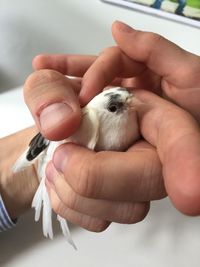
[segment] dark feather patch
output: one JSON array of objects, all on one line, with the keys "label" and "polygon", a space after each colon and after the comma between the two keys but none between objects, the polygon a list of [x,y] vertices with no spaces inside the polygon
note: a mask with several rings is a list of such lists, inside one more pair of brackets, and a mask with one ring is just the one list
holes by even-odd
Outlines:
[{"label": "dark feather patch", "polygon": [[115,94],[112,92],[107,92],[109,93],[105,93],[105,96],[109,96]]},{"label": "dark feather patch", "polygon": [[117,93],[112,92],[108,97],[109,98],[107,104],[107,110],[114,113],[118,113],[123,110],[124,104],[121,99],[121,95]]},{"label": "dark feather patch", "polygon": [[26,158],[28,161],[32,161],[34,159],[43,151],[47,148],[50,142],[50,141],[43,137],[41,133],[38,133],[31,141],[29,145],[29,149],[27,153]]}]

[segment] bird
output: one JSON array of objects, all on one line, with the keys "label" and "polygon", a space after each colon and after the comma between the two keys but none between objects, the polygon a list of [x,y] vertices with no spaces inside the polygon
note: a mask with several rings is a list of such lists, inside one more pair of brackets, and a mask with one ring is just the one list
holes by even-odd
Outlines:
[{"label": "bird", "polygon": [[[43,232],[44,236],[53,239],[52,214],[52,209],[45,183],[45,170],[48,163],[53,157],[54,151],[59,145],[70,142],[86,147],[97,152],[102,151],[125,151],[135,142],[140,138],[137,108],[140,102],[134,95],[133,90],[123,87],[114,87],[104,90],[93,98],[86,106],[82,108],[82,119],[79,128],[69,137],[61,141],[51,141],[47,139],[39,132],[32,139],[28,147],[24,152],[17,160],[12,168],[14,173],[19,172],[31,165],[37,161],[37,173],[40,180],[40,183],[32,201],[32,206],[35,210],[35,221],[39,221],[43,207]],[[59,215],[57,215],[57,219],[60,225],[63,234],[71,245],[76,249],[76,246],[71,236],[67,221]]]}]

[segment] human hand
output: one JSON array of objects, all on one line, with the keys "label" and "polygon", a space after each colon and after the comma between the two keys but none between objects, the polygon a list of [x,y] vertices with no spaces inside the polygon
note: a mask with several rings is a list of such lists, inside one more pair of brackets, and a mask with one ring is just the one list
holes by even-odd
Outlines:
[{"label": "human hand", "polygon": [[[45,70],[36,72],[29,77],[25,84],[25,101],[27,102],[39,129],[43,134],[51,139],[61,139],[70,135],[78,126],[81,119],[81,114],[77,96],[76,95],[76,90],[79,90],[80,84],[76,82],[70,81],[62,75],[54,71]],[[17,159],[28,146],[30,141],[39,130],[34,127],[32,127],[0,139],[0,192],[9,214],[12,218],[16,218],[28,209],[31,205],[32,200],[39,183],[39,179],[35,170],[36,166],[34,165],[24,170],[14,174],[12,171],[12,167]],[[50,107],[49,104],[56,104],[54,108]],[[48,118],[47,113],[50,113],[50,121]],[[57,103],[61,103],[61,108],[59,108]],[[30,90],[34,87],[34,91]],[[41,123],[45,121],[45,125]],[[67,111],[68,117],[66,114]]]},{"label": "human hand", "polygon": [[[200,170],[199,163],[200,136],[199,127],[195,120],[187,112],[151,93],[142,90],[138,90],[133,93],[144,104],[137,108],[142,133],[145,139],[152,143],[153,146],[143,142],[138,143],[134,145],[126,152],[109,152],[103,151],[97,153],[76,145],[70,144],[65,144],[58,148],[54,155],[53,160],[49,165],[47,169],[47,185],[50,195],[52,205],[56,213],[77,224],[90,230],[96,231],[100,231],[106,228],[110,222],[131,223],[137,222],[144,218],[148,210],[149,202],[155,199],[159,199],[165,196],[165,190],[163,184],[162,173],[166,183],[171,186],[171,194],[174,198],[173,200],[180,210],[191,215],[195,215],[199,214],[199,183],[198,174]],[[163,170],[160,166],[159,156],[163,165]],[[157,148],[158,154],[156,152],[155,147]]]},{"label": "human hand", "polygon": [[39,184],[39,180],[36,171],[35,166],[31,166],[23,171],[14,174],[12,171],[12,167],[16,160],[27,147],[31,139],[37,132],[34,126],[26,129],[0,139],[0,192],[4,202],[6,208],[9,215],[12,219],[15,219],[25,212],[30,209],[32,200],[36,190]]},{"label": "human hand", "polygon": [[[104,212],[107,208],[107,214],[111,214],[109,216],[110,221],[115,221],[127,223],[131,223],[139,221],[143,219],[147,213],[149,208],[149,200],[162,198],[166,195],[163,183],[159,159],[158,158],[155,149],[150,145],[141,143],[134,146],[134,152],[130,148],[128,155],[121,154],[120,163],[125,157],[128,161],[129,156],[131,155],[132,160],[138,158],[137,171],[139,172],[137,177],[142,176],[145,180],[151,171],[152,175],[151,184],[153,186],[147,186],[143,191],[142,187],[140,192],[144,194],[139,200],[135,199],[134,203],[131,203],[128,196],[127,201],[105,201],[94,201],[88,200],[89,209],[92,209],[92,206],[96,207],[95,209],[96,215],[102,209]],[[52,90],[57,90],[56,93],[59,94],[60,84],[62,85],[61,90],[67,90],[69,92],[73,88],[69,86],[68,79],[56,72],[50,71],[40,71],[31,75],[27,80],[24,87],[25,97],[26,102],[28,103],[30,107],[37,107],[41,105],[36,102],[41,101],[41,97],[39,97],[41,93],[41,88],[43,94],[47,93],[47,97],[42,97],[44,102],[49,100],[48,92]],[[103,211],[102,213],[103,218],[94,218],[95,214],[91,215],[87,215],[87,212],[81,211],[83,213],[72,210],[77,208],[71,206],[71,211],[68,209],[65,216],[68,220],[78,224],[88,229],[98,231],[104,229],[109,223]],[[69,197],[71,202],[76,200],[78,196],[79,202],[85,203],[84,198],[77,194],[72,189],[70,192],[70,186],[66,186],[62,193]],[[60,206],[55,207],[56,196],[52,201],[53,209],[59,214],[61,212],[56,209],[61,209]],[[156,166],[155,171],[151,170],[152,160]],[[147,171],[143,175],[143,170],[144,164]],[[49,72],[51,75],[51,79],[50,83],[48,78]],[[143,160],[143,156],[148,159],[148,163]],[[52,77],[56,79],[57,84],[55,87],[55,80],[52,81]],[[120,156],[117,152],[115,155],[116,158]],[[50,102],[52,102],[54,95],[53,95]],[[117,208],[120,212],[115,212]],[[34,113],[35,108],[31,109]],[[51,195],[52,195],[51,190],[49,190]],[[58,80],[62,80],[59,83]],[[31,97],[32,93],[34,97]],[[105,206],[105,208],[101,206]]]},{"label": "human hand", "polygon": [[80,85],[79,81],[75,81],[67,79],[64,75],[52,70],[40,70],[31,74],[27,79],[24,86],[24,99],[35,121],[37,128],[41,132],[43,136],[50,140],[62,140],[66,138],[72,134],[78,127],[80,123],[81,119],[81,111],[77,95],[80,89]]},{"label": "human hand", "polygon": [[[97,232],[105,230],[111,222],[125,223],[128,224],[140,222],[145,218],[149,210],[151,200],[160,199],[166,196],[165,190],[162,177],[160,161],[154,148],[145,142],[141,141],[136,144],[126,152],[95,152],[73,144],[68,144],[60,147],[56,153],[53,161],[49,163],[46,172],[46,184],[54,211],[61,216],[71,222],[89,230]],[[59,161],[60,159],[64,160],[61,168]],[[61,170],[58,173],[57,169]]]},{"label": "human hand", "polygon": [[[66,56],[60,55],[51,55],[37,56],[33,62],[33,66],[37,69],[42,68],[53,68],[65,74],[71,75],[79,77],[83,77],[80,98],[83,103],[87,103],[92,97],[104,87],[111,83],[117,85],[130,86],[148,89],[160,95],[164,95],[169,99],[186,109],[199,120],[200,116],[199,104],[200,80],[199,82],[200,62],[199,57],[185,51],[179,47],[156,34],[136,31],[132,29],[123,29],[124,25],[116,22],[113,26],[113,35],[119,47],[115,47],[109,48],[103,51],[98,58],[94,56],[88,56],[70,55]],[[177,208],[183,212],[192,215],[196,215],[200,213],[199,202],[198,172],[199,156],[197,151],[190,141],[194,137],[194,142],[199,148],[199,141],[189,131],[182,140],[183,148],[174,142],[173,143],[178,152],[176,153],[182,159],[182,163],[178,164],[179,158],[174,160],[174,156],[169,161],[166,168],[166,161],[160,153],[160,149],[157,148],[163,167],[165,184],[168,194]],[[173,124],[177,132],[172,131],[175,139],[180,130]],[[146,140],[155,145],[151,138],[143,133]],[[166,133],[164,142],[168,143],[168,135],[169,129],[166,129]],[[176,166],[181,166],[182,170],[181,175],[176,173],[181,170]],[[151,125],[147,120],[146,125],[151,129]],[[166,120],[164,124],[168,125]],[[187,157],[190,153],[190,158]]]},{"label": "human hand", "polygon": [[79,77],[83,77],[82,84],[82,89],[80,95],[81,101],[85,104],[95,95],[110,83],[130,87],[148,89],[160,95],[164,95],[174,102],[190,112],[200,121],[199,100],[200,102],[200,57],[184,50],[157,34],[148,32],[137,31],[120,22],[115,22],[112,27],[113,36],[118,46],[105,49],[99,56],[61,55],[41,55],[36,57],[33,62],[33,67],[36,69],[47,68],[57,70],[66,75],[70,75]]},{"label": "human hand", "polygon": [[171,42],[157,34],[139,31],[134,30],[126,25],[118,22],[113,24],[113,35],[116,42],[122,51],[134,61],[142,63],[145,68],[135,79],[132,79],[132,87],[150,89],[155,92],[156,91],[178,105],[187,110],[200,122],[200,110],[199,106],[200,96],[200,57],[194,54],[188,52]]}]

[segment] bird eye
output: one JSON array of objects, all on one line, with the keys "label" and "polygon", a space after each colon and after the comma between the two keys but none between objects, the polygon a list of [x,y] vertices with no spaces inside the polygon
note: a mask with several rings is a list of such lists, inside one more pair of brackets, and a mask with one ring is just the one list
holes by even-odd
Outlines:
[{"label": "bird eye", "polygon": [[108,111],[113,112],[113,113],[117,111],[118,108],[117,105],[111,104],[113,105],[111,105],[108,107]]}]

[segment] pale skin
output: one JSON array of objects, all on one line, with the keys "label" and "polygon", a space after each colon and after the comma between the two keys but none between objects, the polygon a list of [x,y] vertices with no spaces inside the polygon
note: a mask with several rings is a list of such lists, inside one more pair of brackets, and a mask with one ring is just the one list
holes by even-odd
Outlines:
[{"label": "pale skin", "polygon": [[[135,223],[140,221],[147,215],[151,201],[163,198],[168,194],[174,205],[179,211],[189,215],[200,215],[200,131],[199,127],[200,115],[200,58],[184,50],[158,35],[134,30],[119,22],[115,22],[112,27],[113,36],[116,42],[116,47],[107,48],[98,56],[66,55],[41,55],[34,58],[33,65],[36,71],[27,80],[24,87],[25,100],[35,120],[37,127],[45,137],[54,140],[59,140],[67,137],[77,129],[81,119],[79,100],[83,106],[106,86],[112,84],[139,88],[133,92],[146,105],[138,110],[140,128],[144,141],[140,141],[132,146],[127,152],[101,152],[97,153],[76,145],[70,144],[63,145],[57,149],[52,160],[49,164],[46,171],[47,177],[46,182],[50,196],[53,210],[68,220],[85,228],[92,231],[101,231],[107,228],[111,222],[128,223]],[[36,129],[32,128],[3,139],[0,143],[0,150],[5,152],[0,163],[1,177],[1,189],[4,193],[8,208],[12,217],[17,217],[29,207],[38,183],[34,167],[30,168],[24,174],[18,174],[18,179],[22,181],[15,191],[16,196],[21,190],[29,192],[15,207],[11,205],[13,198],[13,188],[9,189],[11,184],[17,181],[9,172],[14,160],[26,146]],[[80,78],[72,81],[63,76],[72,75]],[[8,157],[10,151],[15,151],[12,157]],[[18,139],[23,140],[15,147]],[[169,100],[163,99],[162,95]]]}]

